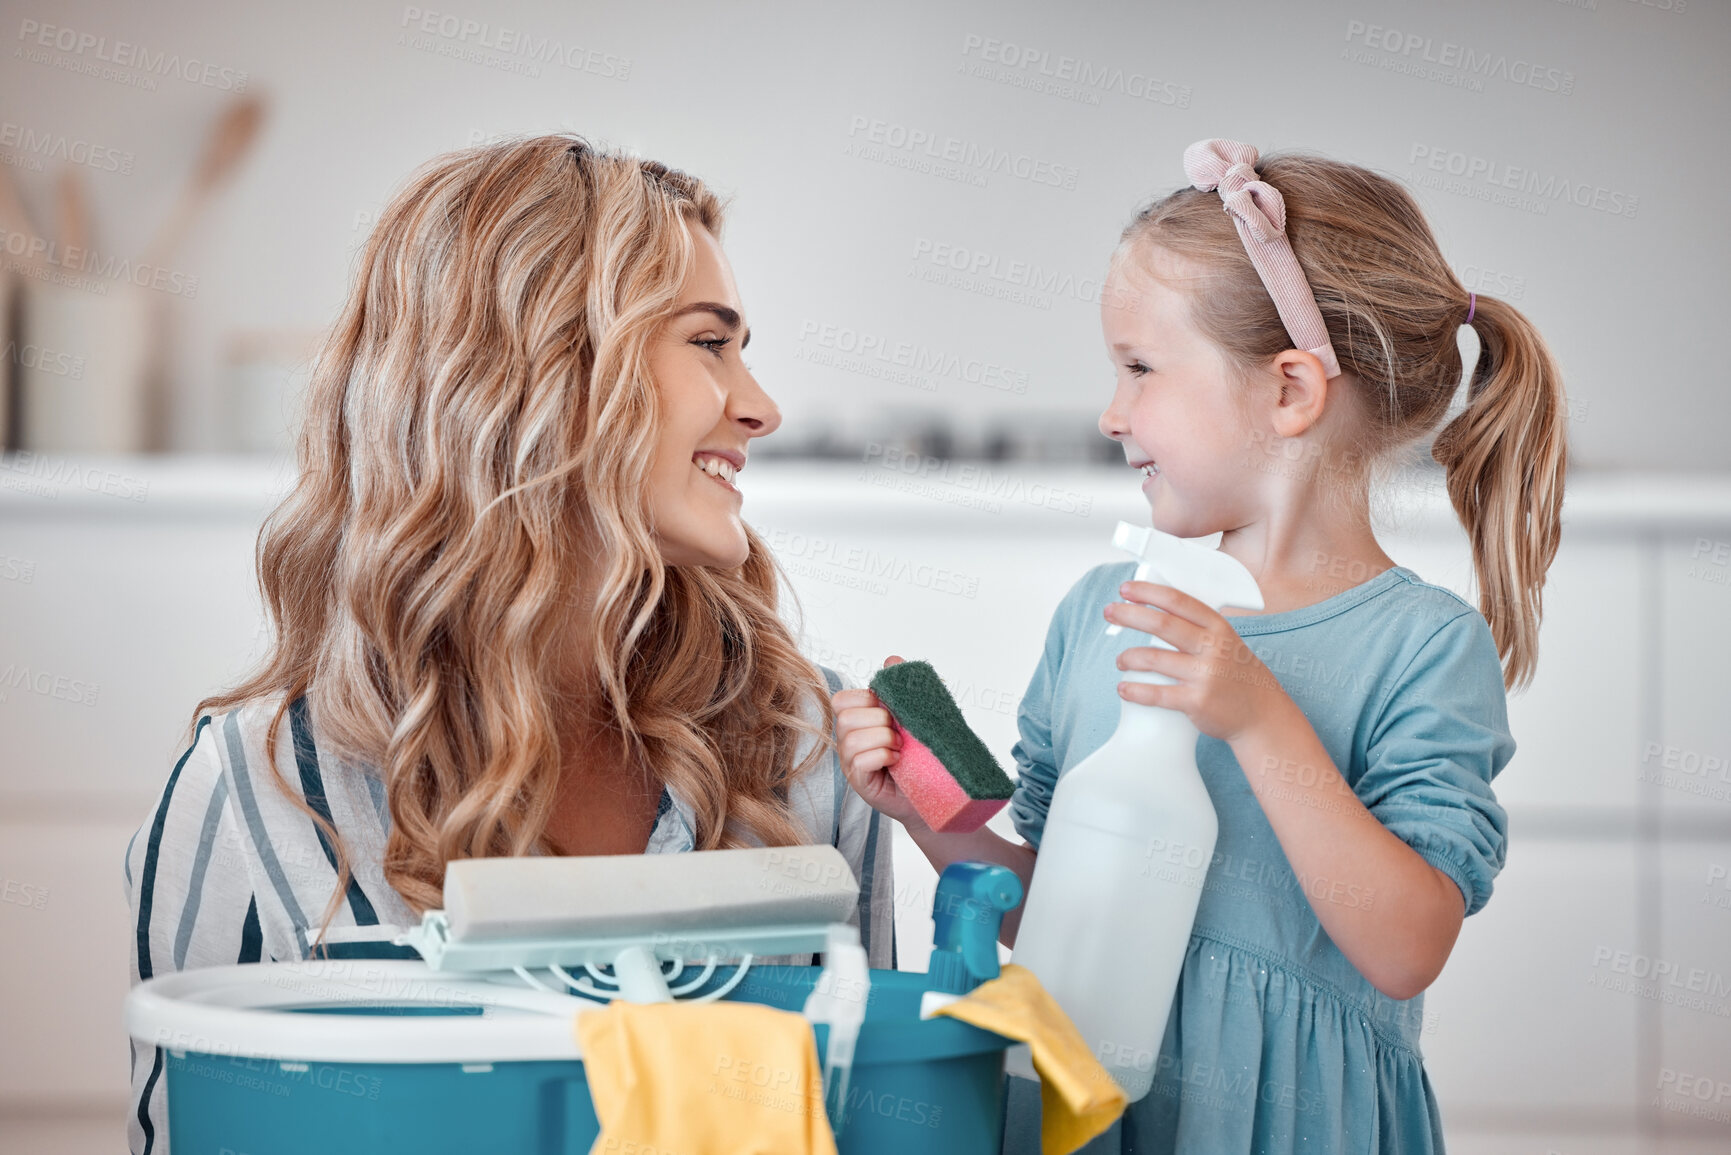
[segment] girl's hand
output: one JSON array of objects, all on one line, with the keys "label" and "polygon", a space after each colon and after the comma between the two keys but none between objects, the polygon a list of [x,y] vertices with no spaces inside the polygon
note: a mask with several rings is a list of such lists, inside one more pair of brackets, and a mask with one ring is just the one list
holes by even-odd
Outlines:
[{"label": "girl's hand", "polygon": [[1108,605],[1104,612],[1108,621],[1155,635],[1177,647],[1174,651],[1148,645],[1126,649],[1116,659],[1119,669],[1154,671],[1177,679],[1170,686],[1121,681],[1118,692],[1129,701],[1183,711],[1201,732],[1230,743],[1247,732],[1255,723],[1267,721],[1296,706],[1283,687],[1219,612],[1199,600],[1172,587],[1144,581],[1128,581],[1119,588],[1126,601]]},{"label": "girl's hand", "polygon": [[[832,696],[832,706],[835,712],[839,762],[851,787],[874,809],[916,831],[923,831],[926,827],[904,794],[899,790],[887,769],[899,760],[900,741],[889,712],[869,688],[840,690]],[[903,660],[893,654],[884,663],[887,667]]]}]

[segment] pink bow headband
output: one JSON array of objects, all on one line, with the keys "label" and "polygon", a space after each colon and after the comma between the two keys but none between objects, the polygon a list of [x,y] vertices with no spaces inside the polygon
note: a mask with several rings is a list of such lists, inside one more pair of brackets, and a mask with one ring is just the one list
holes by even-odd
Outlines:
[{"label": "pink bow headband", "polygon": [[1189,144],[1183,155],[1184,169],[1194,187],[1206,192],[1217,188],[1252,262],[1271,297],[1295,347],[1316,355],[1330,379],[1342,373],[1315,298],[1284,232],[1285,215],[1283,198],[1277,189],[1256,176],[1257,149],[1242,142],[1213,138]]}]

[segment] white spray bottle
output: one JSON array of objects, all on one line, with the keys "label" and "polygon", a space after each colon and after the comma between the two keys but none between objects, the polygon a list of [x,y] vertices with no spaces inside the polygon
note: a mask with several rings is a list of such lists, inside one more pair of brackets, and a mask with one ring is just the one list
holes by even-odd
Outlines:
[{"label": "white spray bottle", "polygon": [[[1217,816],[1194,759],[1199,731],[1184,713],[1122,700],[1119,726],[1107,742],[1060,777],[1048,813],[1011,961],[1031,970],[1076,1026],[1092,1051],[1134,1102],[1148,1093],[1217,835]],[[1133,578],[1172,586],[1218,609],[1229,606],[1261,611],[1264,603],[1252,574],[1228,554],[1152,529],[1119,522],[1113,544],[1140,558]],[[1121,671],[1118,680],[1170,685],[1174,679],[1153,671]],[[1038,1078],[1021,1047],[1010,1051],[1008,1070],[1023,1077]],[[1145,635],[1153,647],[1176,648],[1157,636]],[[1122,627],[1112,623],[1105,631],[1114,636]]]}]

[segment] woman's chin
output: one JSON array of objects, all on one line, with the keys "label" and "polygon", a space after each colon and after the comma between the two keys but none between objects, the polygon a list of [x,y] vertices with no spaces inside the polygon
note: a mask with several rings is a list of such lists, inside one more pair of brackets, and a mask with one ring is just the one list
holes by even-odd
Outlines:
[{"label": "woman's chin", "polygon": [[662,543],[662,556],[665,564],[672,567],[687,566],[727,570],[734,569],[744,564],[749,555],[749,544],[742,531],[734,541],[714,540]]}]

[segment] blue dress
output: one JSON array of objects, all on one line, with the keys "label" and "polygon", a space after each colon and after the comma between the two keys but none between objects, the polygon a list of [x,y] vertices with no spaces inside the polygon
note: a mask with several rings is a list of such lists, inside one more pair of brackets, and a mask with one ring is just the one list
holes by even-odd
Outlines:
[{"label": "blue dress", "polygon": [[[1297,878],[1228,744],[1201,734],[1196,759],[1219,816],[1219,834],[1150,1092],[1084,1150],[1088,1155],[1196,1152],[1204,1155],[1380,1152],[1416,1155],[1444,1150],[1439,1111],[1422,1063],[1423,995],[1400,1002],[1375,990],[1329,939],[1306,898],[1372,905],[1375,886]],[[1356,796],[1381,823],[1459,885],[1469,916],[1483,907],[1505,858],[1506,817],[1490,785],[1514,752],[1498,655],[1486,619],[1458,596],[1398,565],[1319,603],[1296,610],[1226,618],[1303,711]],[[1119,722],[1117,652],[1147,642],[1145,633],[1106,634],[1102,611],[1136,567],[1130,561],[1094,567],[1070,590],[1053,616],[1042,657],[1019,709],[1018,785],[1009,808],[1018,833],[1037,847],[1057,777],[1103,744]],[[1039,1086],[1011,1077],[1003,1151],[1038,1153]],[[1253,769],[1285,781],[1302,778],[1304,768],[1289,764]]]}]

